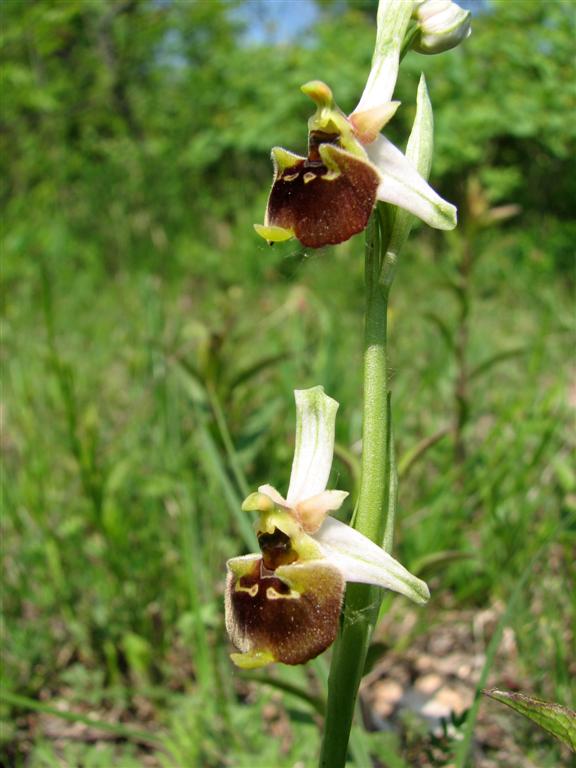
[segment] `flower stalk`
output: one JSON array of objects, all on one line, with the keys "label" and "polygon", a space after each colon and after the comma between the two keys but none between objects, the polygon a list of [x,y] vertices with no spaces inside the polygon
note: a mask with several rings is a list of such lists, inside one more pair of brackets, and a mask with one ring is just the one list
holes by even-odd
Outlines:
[{"label": "flower stalk", "polygon": [[[388,297],[390,286],[382,283],[381,276],[388,242],[383,225],[385,218],[376,210],[366,231],[365,266],[366,310],[364,345],[364,392],[362,469],[359,499],[353,527],[376,543],[382,544],[387,527],[388,494],[386,469],[389,465],[387,453],[390,442],[390,423],[388,409],[387,320]],[[335,643],[328,685],[328,695],[324,733],[320,761],[320,768],[337,768],[345,764],[357,693],[362,677],[371,636],[375,626],[382,597],[381,591],[365,584],[352,584],[347,588],[341,632]]]},{"label": "flower stalk", "polygon": [[[394,524],[390,488],[392,482],[393,454],[388,377],[387,342],[387,315],[389,295],[396,271],[399,254],[409,235],[414,219],[409,212],[388,206],[378,206],[366,231],[365,268],[366,311],[364,345],[364,373],[363,444],[359,501],[353,524],[356,530],[388,549],[391,544]],[[335,643],[330,673],[325,725],[319,768],[339,768],[345,764],[357,693],[362,677],[371,637],[378,615],[382,592],[363,584],[352,584],[347,588],[341,632]],[[433,149],[433,114],[423,75],[418,86],[416,114],[405,155],[424,178],[429,176]]]}]

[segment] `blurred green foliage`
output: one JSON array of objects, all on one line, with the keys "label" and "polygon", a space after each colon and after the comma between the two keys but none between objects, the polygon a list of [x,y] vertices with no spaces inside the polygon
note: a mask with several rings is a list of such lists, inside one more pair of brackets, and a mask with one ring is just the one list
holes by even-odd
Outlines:
[{"label": "blurred green foliage", "polygon": [[[282,490],[289,476],[293,424],[292,389],[320,383],[341,402],[335,484],[353,489],[360,425],[363,282],[360,237],[327,252],[304,253],[293,242],[270,250],[252,233],[252,222],[260,221],[271,178],[270,147],[276,143],[303,152],[310,106],[298,86],[318,76],[331,84],[343,109],[353,109],[368,71],[374,34],[369,4],[320,3],[318,24],[304,36],[276,46],[243,43],[242,4],[161,0],[13,0],[2,5],[0,187],[3,209],[2,275],[4,648],[3,687],[33,700],[64,700],[73,712],[97,711],[159,734],[164,747],[157,760],[181,766],[257,765],[309,763],[318,738],[316,715],[298,689],[322,696],[324,668],[274,670],[272,678],[296,687],[292,697],[243,680],[230,669],[222,617],[224,560],[250,548],[252,530],[238,508],[247,489],[269,480]],[[547,547],[513,616],[521,674],[546,698],[570,704],[573,605],[567,593],[573,547],[576,475],[570,461],[574,400],[566,365],[571,355],[575,178],[574,143],[573,13],[569,3],[521,0],[486,4],[466,45],[440,57],[407,56],[397,90],[403,105],[390,128],[393,140],[404,142],[413,116],[417,77],[425,70],[435,110],[437,146],[432,183],[460,207],[461,228],[449,236],[418,230],[401,262],[391,316],[394,409],[399,458],[411,456],[421,441],[439,434],[402,482],[397,550],[404,563],[421,567],[435,598],[413,630],[417,635],[446,608],[504,604],[535,552]],[[89,764],[139,764],[135,743],[97,753],[89,744],[67,744],[64,757],[41,736],[31,741],[21,716],[25,709],[7,701],[0,705],[6,765]],[[394,743],[359,732],[352,749],[358,765],[363,748],[394,764]],[[558,753],[526,731],[521,736],[537,764],[553,765]],[[454,423],[465,450],[455,452]],[[444,551],[461,552],[463,559],[442,558]]]}]

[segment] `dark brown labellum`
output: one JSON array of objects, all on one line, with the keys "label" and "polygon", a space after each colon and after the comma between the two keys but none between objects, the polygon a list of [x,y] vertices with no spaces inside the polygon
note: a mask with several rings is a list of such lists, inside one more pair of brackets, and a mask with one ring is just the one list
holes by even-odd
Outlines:
[{"label": "dark brown labellum", "polygon": [[279,170],[273,184],[268,203],[267,224],[293,230],[299,241],[306,247],[315,248],[342,242],[365,229],[374,206],[380,177],[371,164],[330,143],[322,144],[330,154],[330,159],[338,170],[329,169],[321,160],[317,144],[312,141],[309,157],[295,162],[292,166]]},{"label": "dark brown labellum", "polygon": [[344,587],[343,577],[335,567],[318,559],[279,567],[275,575],[263,567],[263,561],[259,558],[244,569],[244,574],[238,577],[232,570],[228,576],[227,597],[229,615],[228,624],[232,641],[242,652],[259,651],[270,652],[276,661],[292,665],[304,663],[324,651],[335,639],[337,631]]}]

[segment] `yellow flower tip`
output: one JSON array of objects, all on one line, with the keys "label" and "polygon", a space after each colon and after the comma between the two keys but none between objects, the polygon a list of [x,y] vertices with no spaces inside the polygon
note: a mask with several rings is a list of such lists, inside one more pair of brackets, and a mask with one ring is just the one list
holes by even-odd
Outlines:
[{"label": "yellow flower tip", "polygon": [[293,238],[295,235],[292,229],[276,226],[270,226],[254,224],[254,228],[257,234],[264,239],[271,245],[276,242],[283,242]]},{"label": "yellow flower tip", "polygon": [[333,95],[330,87],[323,82],[318,80],[313,80],[301,86],[301,91],[308,96],[320,107],[331,107],[333,103]]},{"label": "yellow flower tip", "polygon": [[281,173],[286,170],[291,169],[300,164],[305,158],[281,147],[272,147],[271,154],[276,174]]},{"label": "yellow flower tip", "polygon": [[276,508],[273,502],[269,497],[262,493],[258,492],[253,492],[244,501],[241,508],[243,512],[259,512],[263,513],[267,512],[271,512]]},{"label": "yellow flower tip", "polygon": [[269,651],[252,651],[244,653],[233,653],[229,655],[233,663],[238,667],[242,669],[254,669],[262,667],[274,662],[275,660],[274,656]]}]

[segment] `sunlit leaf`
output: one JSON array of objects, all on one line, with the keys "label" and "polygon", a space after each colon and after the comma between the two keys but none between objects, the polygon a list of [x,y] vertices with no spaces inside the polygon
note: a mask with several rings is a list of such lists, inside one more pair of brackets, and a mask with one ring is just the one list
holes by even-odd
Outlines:
[{"label": "sunlit leaf", "polygon": [[523,694],[492,689],[482,691],[486,695],[510,707],[520,714],[536,723],[542,728],[550,733],[576,752],[576,713],[562,705],[537,699]]}]

